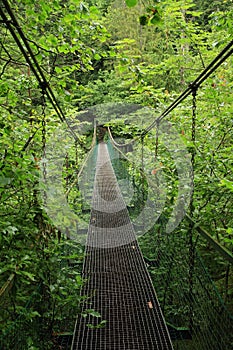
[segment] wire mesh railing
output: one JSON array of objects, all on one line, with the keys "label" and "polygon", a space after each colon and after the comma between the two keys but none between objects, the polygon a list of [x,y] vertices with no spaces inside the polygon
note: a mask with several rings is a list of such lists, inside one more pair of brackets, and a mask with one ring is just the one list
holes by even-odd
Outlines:
[{"label": "wire mesh railing", "polygon": [[175,349],[232,349],[232,317],[228,311],[201,258],[198,253],[198,249],[196,247],[192,280],[192,288],[190,288],[190,263],[187,233],[187,226],[182,224],[180,229],[170,235],[159,235],[159,225],[154,231],[151,236],[150,243],[154,235],[153,253],[150,255],[155,257],[157,262],[156,267],[151,266],[150,270],[155,287],[166,319],[176,328],[186,328],[190,333],[190,340],[175,340]]}]

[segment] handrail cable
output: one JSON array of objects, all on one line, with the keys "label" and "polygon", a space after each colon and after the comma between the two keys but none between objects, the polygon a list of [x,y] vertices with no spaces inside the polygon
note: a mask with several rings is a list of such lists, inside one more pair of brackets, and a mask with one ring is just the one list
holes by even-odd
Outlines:
[{"label": "handrail cable", "polygon": [[[70,124],[60,106],[39,64],[38,63],[26,38],[23,31],[19,25],[15,16],[7,0],[3,0],[3,3],[7,12],[11,19],[9,21],[2,8],[0,8],[0,13],[2,18],[23,55],[26,61],[30,67],[39,83],[39,85],[42,90],[47,96],[58,116],[61,121],[66,123],[68,127],[70,132],[76,141],[79,142],[79,140],[76,134],[72,128],[71,128]],[[26,52],[24,46],[23,48],[22,42],[24,43],[29,53]],[[15,27],[18,32],[18,36],[14,29]],[[20,38],[22,41],[21,43]]]},{"label": "handrail cable", "polygon": [[107,129],[108,129],[109,136],[112,141],[116,147],[124,147],[131,144],[141,138],[141,135],[126,143],[122,144],[117,143],[114,139],[112,135],[110,127],[108,125]]},{"label": "handrail cable", "polygon": [[216,250],[227,260],[232,264],[233,264],[233,254],[227,249],[214,239],[210,233],[208,232],[201,226],[195,221],[186,213],[185,216],[192,225],[194,225],[194,229],[196,229],[200,235],[206,239],[214,248]]},{"label": "handrail cable", "polygon": [[95,146],[96,138],[96,126],[95,124],[94,131],[94,132],[91,146],[89,152],[88,152],[86,157],[75,179],[69,187],[65,193],[65,197],[67,198],[70,192],[76,183],[78,183],[80,177],[87,162],[90,157],[91,153],[92,153]]}]

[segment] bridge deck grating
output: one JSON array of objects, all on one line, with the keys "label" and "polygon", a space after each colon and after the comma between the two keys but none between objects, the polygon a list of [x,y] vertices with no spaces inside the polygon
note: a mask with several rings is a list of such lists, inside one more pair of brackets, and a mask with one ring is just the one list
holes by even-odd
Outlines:
[{"label": "bridge deck grating", "polygon": [[[93,309],[101,314],[101,319],[90,314],[85,317],[79,316],[76,323],[71,350],[138,350],[173,349],[168,331],[151,281],[144,261],[136,239],[135,233],[132,225],[111,164],[106,145],[102,142],[98,147],[98,154],[92,204],[92,210],[87,239],[86,254],[83,270],[83,277],[87,280],[82,289],[82,295],[89,295],[88,301],[83,305],[83,312],[87,309]],[[102,328],[90,328],[88,324],[97,327],[101,320],[106,320],[106,325]]]}]

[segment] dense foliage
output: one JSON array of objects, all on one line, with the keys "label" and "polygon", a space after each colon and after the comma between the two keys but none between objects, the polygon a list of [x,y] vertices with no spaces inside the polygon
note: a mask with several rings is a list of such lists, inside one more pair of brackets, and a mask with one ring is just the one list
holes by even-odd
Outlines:
[{"label": "dense foliage", "polygon": [[[40,66],[66,116],[73,121],[79,112],[93,106],[105,103],[116,102],[139,104],[153,108],[152,119],[159,114],[181,93],[227,44],[232,36],[233,5],[232,0],[219,1],[181,0],[143,0],[50,0],[44,1],[16,0],[9,2]],[[70,308],[78,312],[80,300],[77,296],[82,283],[80,275],[84,251],[83,246],[73,244],[51,221],[43,210],[43,202],[39,194],[39,176],[44,144],[61,122],[47,99],[45,104],[43,91],[12,37],[6,24],[2,20],[0,28],[0,60],[1,64],[0,105],[0,141],[1,147],[0,170],[0,287],[14,274],[13,286],[7,293],[5,307],[0,315],[0,329],[6,329],[20,314],[31,294],[39,285],[47,301],[46,308],[32,308],[28,316],[29,320],[42,315],[51,334],[59,329],[61,319],[68,317]],[[188,98],[171,113],[168,117],[189,150],[195,154],[194,174],[193,217],[212,233],[214,238],[229,250],[233,249],[233,183],[232,179],[233,163],[233,124],[232,114],[233,64],[230,56],[197,91],[197,115],[195,131],[195,143],[191,141],[192,111],[192,97]],[[164,216],[168,215],[177,195],[176,181],[177,175],[173,160],[163,145],[159,144],[157,159],[154,164],[155,138],[156,131],[152,130],[151,134],[145,138],[145,156],[152,165],[152,169],[162,168],[170,182]],[[80,134],[78,149],[70,151],[64,164],[63,184],[66,191],[74,179],[91,141],[92,124],[88,119],[85,123],[89,132]],[[140,119],[132,120],[122,116],[116,121],[115,117],[108,122],[115,137],[129,140],[140,134],[147,124]],[[228,265],[227,270],[227,285],[224,291],[226,301],[232,296],[233,286]],[[70,195],[73,208],[82,212],[78,190]],[[153,257],[145,237],[143,251],[148,256]],[[141,152],[139,147],[133,162],[141,163]],[[220,277],[220,288],[225,282],[225,264]],[[209,254],[210,247],[203,242],[203,254]],[[76,273],[70,270],[73,263],[77,265]],[[140,193],[142,183],[135,180]]]}]

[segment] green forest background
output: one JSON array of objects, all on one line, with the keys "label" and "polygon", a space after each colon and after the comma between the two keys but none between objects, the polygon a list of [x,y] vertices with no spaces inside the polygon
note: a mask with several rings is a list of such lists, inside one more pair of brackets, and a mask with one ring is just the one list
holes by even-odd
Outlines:
[{"label": "green forest background", "polygon": [[[151,107],[157,116],[184,91],[199,74],[232,39],[233,29],[233,0],[163,0],[159,1],[147,0],[46,0],[15,0],[9,2],[41,68],[67,118],[75,119],[79,113],[91,107],[105,103],[131,103]],[[51,333],[60,330],[64,315],[71,313],[77,314],[83,301],[79,294],[83,282],[81,276],[84,248],[62,234],[45,213],[39,193],[40,160],[43,156],[43,145],[61,122],[48,100],[45,105],[43,92],[3,21],[0,21],[0,142],[1,146],[0,169],[0,287],[7,285],[10,291],[1,290],[0,330],[8,329],[25,310],[25,306],[33,293],[37,293],[37,307],[27,307],[26,316],[28,323],[42,314]],[[233,107],[232,100],[233,78],[233,58],[229,57],[207,80],[197,91],[196,106],[195,142],[192,142],[192,95],[188,98],[169,115],[168,120],[173,124],[189,151],[195,155],[194,173],[193,218],[209,232],[215,240],[229,251],[233,251],[233,145]],[[209,243],[203,241],[200,248],[211,275],[224,301],[232,312],[233,278],[231,265],[222,260]],[[64,165],[64,189],[68,189],[80,169],[92,139],[92,128],[90,132],[81,133],[77,149],[74,145]],[[139,135],[147,124],[136,119],[129,122],[125,116],[116,119],[114,115],[108,122],[115,137],[130,140]],[[177,194],[174,188],[177,176],[173,161],[164,151],[158,153],[154,168],[162,167],[170,182],[164,216],[168,216]],[[149,259],[155,259],[150,233],[140,241],[143,253]],[[145,140],[145,155],[153,164],[155,130]],[[76,199],[79,194],[77,190],[70,193],[70,201],[75,209],[84,215],[81,201]],[[46,304],[41,303],[39,295],[46,296]],[[69,261],[76,261],[75,272]],[[94,310],[86,310],[95,316],[100,317]],[[141,162],[139,151],[135,163]],[[187,224],[179,228],[184,232]],[[139,193],[141,184],[139,179],[138,186]]]}]

